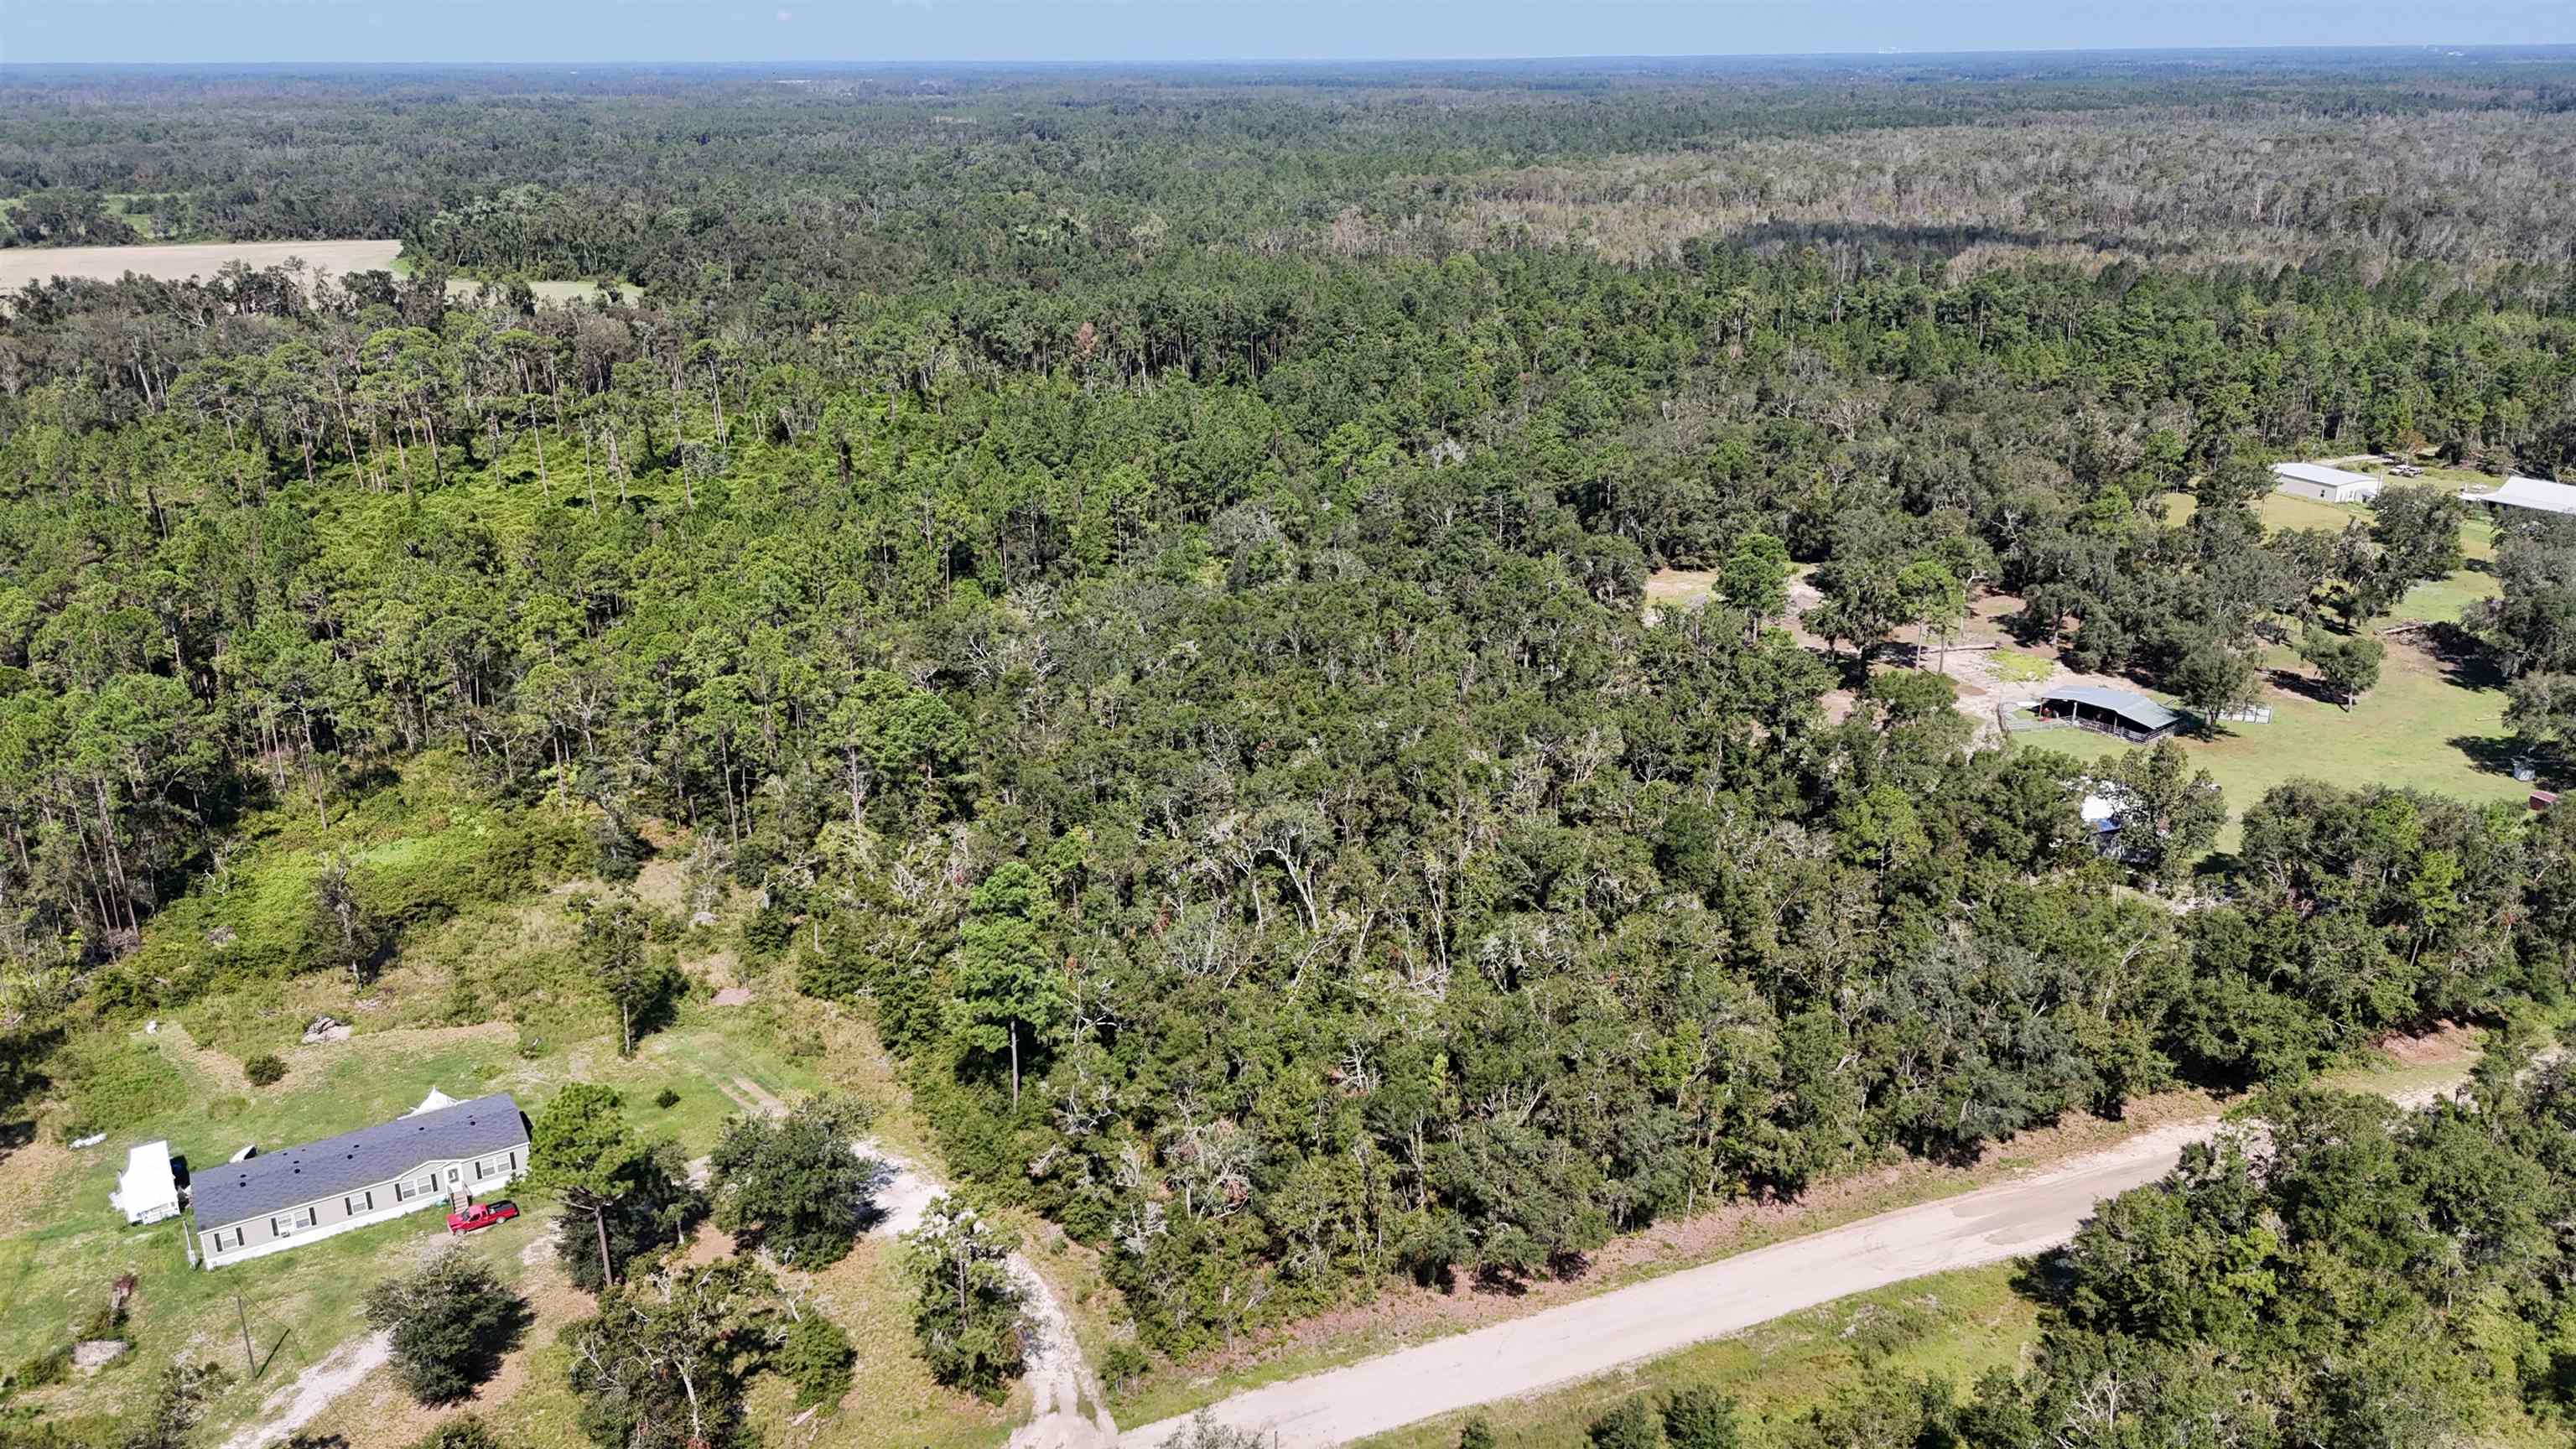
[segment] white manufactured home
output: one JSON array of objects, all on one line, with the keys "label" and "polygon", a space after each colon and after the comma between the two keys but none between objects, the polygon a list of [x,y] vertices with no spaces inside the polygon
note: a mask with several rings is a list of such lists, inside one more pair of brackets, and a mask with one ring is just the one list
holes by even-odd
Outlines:
[{"label": "white manufactured home", "polygon": [[402,1117],[394,1121],[207,1170],[190,1184],[197,1252],[210,1269],[277,1252],[323,1237],[500,1188],[526,1170],[529,1140],[525,1119],[510,1094],[499,1093]]},{"label": "white manufactured home", "polygon": [[2368,503],[2381,491],[2383,480],[2378,477],[2313,463],[2288,462],[2273,465],[2271,471],[2275,491],[2332,503]]}]

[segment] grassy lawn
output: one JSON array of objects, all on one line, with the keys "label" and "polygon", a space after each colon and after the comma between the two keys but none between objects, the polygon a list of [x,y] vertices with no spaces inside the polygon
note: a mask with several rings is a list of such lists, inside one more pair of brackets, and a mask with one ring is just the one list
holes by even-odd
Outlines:
[{"label": "grassy lawn", "polygon": [[2392,612],[2397,619],[2459,623],[2470,604],[2499,596],[2501,589],[2500,581],[2488,565],[2473,561],[2471,566],[2443,579],[2417,585],[2407,593]]},{"label": "grassy lawn", "polygon": [[[2503,691],[2462,681],[2416,646],[2393,642],[2380,685],[2350,711],[2308,695],[2266,685],[2259,698],[2275,710],[2270,724],[2232,723],[2211,741],[2181,736],[2183,747],[2224,789],[2232,817],[2214,848],[2232,851],[2240,836],[2237,819],[2268,790],[2296,778],[2314,778],[2349,789],[2375,783],[2420,789],[2474,802],[2521,802],[2530,789],[2491,764],[2511,753],[2502,721]],[[2088,731],[2062,729],[2015,735],[2019,744],[2093,760],[2125,754],[2131,746]],[[2288,650],[2274,650],[2268,665],[2303,675],[2306,669]]]},{"label": "grassy lawn", "polygon": [[2038,1332],[2039,1308],[2010,1287],[2019,1267],[2008,1264],[1929,1277],[1798,1313],[1754,1329],[1576,1385],[1437,1418],[1360,1442],[1378,1449],[1452,1449],[1466,1420],[1479,1411],[1490,1421],[1498,1446],[1555,1449],[1582,1442],[1589,1420],[1631,1395],[1707,1383],[1737,1397],[1750,1420],[1786,1425],[1877,1366],[1913,1376],[1944,1375],[1963,1388],[1991,1366],[2019,1367]]},{"label": "grassy lawn", "polygon": [[[2266,493],[2254,507],[2268,530],[2306,529],[2340,533],[2353,522],[2369,523],[2375,515],[2367,506],[2338,504],[2278,492]],[[2451,491],[2492,488],[2503,481],[2499,478],[2470,470],[2427,468],[2421,478],[2390,481],[2400,483],[2443,487]],[[2464,555],[2474,563],[2493,558],[2495,532],[2493,521],[2477,510],[2463,523],[2461,539]],[[2196,512],[2197,500],[2187,492],[2172,492],[2163,498],[2167,523],[2180,526]],[[2337,465],[2359,472],[2385,472],[2380,466]]]},{"label": "grassy lawn", "polygon": [[2046,656],[1999,646],[1988,653],[1985,663],[1988,670],[1995,678],[2004,682],[2025,684],[2043,682],[2055,672],[2055,662]]}]

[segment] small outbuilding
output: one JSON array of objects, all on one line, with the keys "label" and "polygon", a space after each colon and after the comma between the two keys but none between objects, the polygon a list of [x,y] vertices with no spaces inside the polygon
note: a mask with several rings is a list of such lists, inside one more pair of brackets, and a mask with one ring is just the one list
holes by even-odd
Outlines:
[{"label": "small outbuilding", "polygon": [[2384,481],[2378,477],[2313,463],[2286,462],[2273,465],[2271,471],[2275,491],[2332,503],[2366,503],[2378,496]]},{"label": "small outbuilding", "polygon": [[2072,724],[2136,743],[2148,743],[2168,737],[2181,725],[2184,716],[2144,696],[2127,691],[2091,686],[2072,686],[2051,691],[2038,699],[2031,708],[2040,720]]},{"label": "small outbuilding", "polygon": [[2497,488],[2482,492],[2463,490],[2459,496],[2468,502],[2529,512],[2559,515],[2576,515],[2576,485],[2514,475]]},{"label": "small outbuilding", "polygon": [[167,1140],[137,1145],[129,1150],[128,1163],[109,1199],[112,1206],[122,1211],[128,1223],[135,1225],[149,1224],[176,1216],[180,1210],[180,1196]]}]

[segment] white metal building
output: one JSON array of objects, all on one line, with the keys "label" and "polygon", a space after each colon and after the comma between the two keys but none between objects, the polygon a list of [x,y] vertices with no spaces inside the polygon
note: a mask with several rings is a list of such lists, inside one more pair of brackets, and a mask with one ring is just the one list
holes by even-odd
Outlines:
[{"label": "white metal building", "polygon": [[2382,488],[2383,480],[2377,477],[2313,463],[2287,462],[2275,464],[2271,469],[2275,491],[2335,503],[2365,503],[2376,497]]},{"label": "white metal building", "polygon": [[2562,515],[2576,515],[2576,485],[2517,476],[2509,476],[2501,486],[2485,492],[2464,491],[2458,496],[2470,502]]}]

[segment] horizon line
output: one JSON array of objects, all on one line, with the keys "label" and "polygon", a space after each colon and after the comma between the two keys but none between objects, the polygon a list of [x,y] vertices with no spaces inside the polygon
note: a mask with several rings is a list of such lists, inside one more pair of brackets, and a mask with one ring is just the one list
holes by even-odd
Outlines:
[{"label": "horizon line", "polygon": [[2576,37],[2564,40],[2499,42],[2439,41],[2328,45],[2047,46],[1948,50],[1883,49],[1856,51],[1755,50],[1728,52],[1646,52],[1364,57],[1292,56],[1214,56],[1179,58],[987,58],[941,57],[888,59],[790,57],[722,60],[605,58],[505,59],[451,57],[431,59],[145,60],[0,60],[0,71],[112,69],[178,72],[326,67],[407,70],[466,67],[496,70],[554,70],[566,67],[685,69],[905,69],[909,68],[1170,70],[1191,68],[1428,66],[1677,63],[1756,60],[1899,61],[1994,57],[2213,55],[2338,55],[2439,53],[2440,58],[2473,59],[2471,52],[2568,52],[2576,60]]}]

